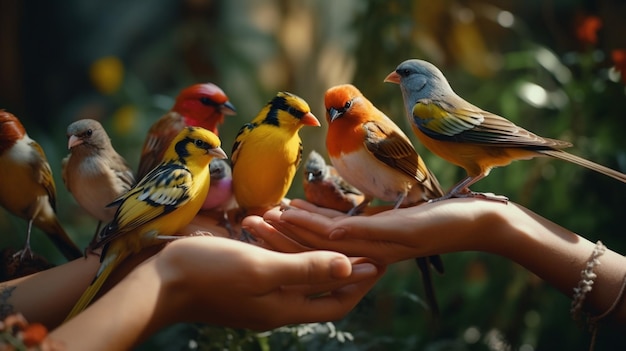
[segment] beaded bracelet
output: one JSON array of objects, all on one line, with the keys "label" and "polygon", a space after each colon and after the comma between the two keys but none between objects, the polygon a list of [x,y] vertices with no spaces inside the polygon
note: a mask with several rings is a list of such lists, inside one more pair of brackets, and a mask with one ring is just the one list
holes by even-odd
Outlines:
[{"label": "beaded bracelet", "polygon": [[600,264],[599,257],[603,255],[606,250],[606,248],[601,241],[597,241],[596,245],[585,267],[581,272],[581,279],[578,284],[574,289],[574,293],[570,311],[571,315],[574,320],[579,320],[583,304],[587,293],[591,291],[594,283],[594,279],[598,276],[593,271],[595,267]]}]

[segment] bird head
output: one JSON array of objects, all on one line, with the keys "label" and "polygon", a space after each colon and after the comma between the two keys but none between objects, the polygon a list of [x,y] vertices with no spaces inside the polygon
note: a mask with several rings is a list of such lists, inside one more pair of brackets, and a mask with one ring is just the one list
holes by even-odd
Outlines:
[{"label": "bird head", "polygon": [[262,112],[255,119],[253,123],[261,123],[277,125],[295,131],[299,130],[303,126],[320,126],[320,122],[311,112],[308,103],[303,99],[289,92],[279,92],[276,96],[269,101]]},{"label": "bird head", "polygon": [[354,85],[348,84],[333,86],[325,92],[325,98],[326,118],[329,125],[333,122],[345,115],[349,115],[352,121],[360,123],[366,119],[373,106]]},{"label": "bird head", "polygon": [[188,125],[199,126],[209,130],[217,135],[218,133],[217,129],[224,121],[224,115],[234,115],[236,112],[234,105],[229,101],[227,96],[221,88],[212,83],[205,83],[192,85],[182,90],[177,97],[172,111],[179,113],[184,116]]},{"label": "bird head", "polygon": [[200,127],[187,127],[182,130],[173,140],[166,151],[164,161],[175,159],[185,164],[192,162],[207,168],[210,162],[214,158],[226,159],[227,155],[220,146],[221,144],[219,137],[210,131]]},{"label": "bird head", "polygon": [[68,138],[68,149],[71,150],[80,145],[82,145],[88,148],[103,149],[111,143],[109,138],[106,132],[102,126],[98,121],[91,119],[82,119],[72,123],[68,126],[66,134]]},{"label": "bird head", "polygon": [[312,149],[305,163],[304,172],[305,177],[306,181],[311,182],[317,180],[322,180],[328,172],[324,158],[319,153]]},{"label": "bird head", "polygon": [[231,167],[228,162],[224,159],[219,158],[215,158],[210,161],[209,165],[209,169],[211,180],[218,180],[231,177],[232,171]]},{"label": "bird head", "polygon": [[407,111],[411,111],[418,100],[425,99],[441,99],[446,96],[454,94],[447,80],[441,71],[435,66],[427,61],[416,59],[409,59],[399,64],[396,69],[387,76],[383,81],[399,84],[401,89]]},{"label": "bird head", "polygon": [[26,134],[26,132],[23,126],[16,116],[10,113],[0,109],[0,154],[1,154],[12,146]]}]

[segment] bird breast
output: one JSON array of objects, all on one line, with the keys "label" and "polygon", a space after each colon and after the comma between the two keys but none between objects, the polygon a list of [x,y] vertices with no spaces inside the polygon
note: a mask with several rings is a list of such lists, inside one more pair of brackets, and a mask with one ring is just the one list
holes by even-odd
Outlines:
[{"label": "bird breast", "polygon": [[399,195],[409,191],[417,181],[408,177],[400,172],[393,169],[377,159],[366,150],[362,149],[348,154],[341,154],[339,158],[330,157],[331,161],[338,172],[346,181],[354,186],[365,194],[379,199],[385,201],[396,201]]}]

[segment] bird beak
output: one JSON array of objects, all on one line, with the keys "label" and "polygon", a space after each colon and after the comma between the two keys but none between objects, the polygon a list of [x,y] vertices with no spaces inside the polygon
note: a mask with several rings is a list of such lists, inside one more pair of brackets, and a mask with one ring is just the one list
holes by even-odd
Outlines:
[{"label": "bird beak", "polygon": [[234,105],[229,101],[226,101],[225,103],[220,106],[220,112],[225,115],[235,115],[236,113],[236,109]]},{"label": "bird beak", "polygon": [[227,159],[228,157],[227,155],[221,147],[217,147],[215,148],[209,149],[207,152],[217,158],[223,159]]},{"label": "bird beak", "polygon": [[307,181],[310,182],[314,179],[314,174],[311,172],[307,172]]},{"label": "bird beak", "polygon": [[384,82],[388,82],[398,84],[400,84],[400,76],[396,71],[392,71],[384,80]]},{"label": "bird beak", "polygon": [[318,119],[310,112],[308,112],[302,116],[300,120],[303,125],[312,126],[321,126],[321,125]]},{"label": "bird beak", "polygon": [[68,150],[72,149],[74,147],[83,143],[83,140],[74,135],[72,135],[69,137],[68,144]]},{"label": "bird beak", "polygon": [[343,115],[343,112],[332,107],[328,109],[328,113],[330,118],[330,122],[332,122]]}]

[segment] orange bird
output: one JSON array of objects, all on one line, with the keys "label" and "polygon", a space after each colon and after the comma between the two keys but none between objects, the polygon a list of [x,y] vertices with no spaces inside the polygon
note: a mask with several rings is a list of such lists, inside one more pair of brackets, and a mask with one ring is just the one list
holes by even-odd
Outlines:
[{"label": "orange bird", "polygon": [[[415,150],[409,139],[395,123],[376,107],[353,85],[347,84],[329,88],[325,95],[326,118],[328,123],[326,145],[330,159],[339,174],[348,182],[364,193],[366,199],[347,213],[351,215],[356,214],[363,209],[375,198],[387,201],[395,201],[395,209],[402,205],[416,205],[431,199],[442,197],[444,193],[435,177]],[[432,285],[429,264],[442,273],[443,267],[440,256],[430,256],[417,258],[428,300],[434,315],[439,313]]]},{"label": "orange bird", "polygon": [[27,238],[24,249],[18,252],[22,260],[26,254],[32,256],[30,245],[31,228],[33,224],[45,232],[52,241],[68,260],[72,260],[82,256],[81,252],[62,227],[56,215],[56,189],[51,169],[44,153],[40,145],[28,136],[22,124],[13,114],[0,110],[0,205],[15,215],[28,220]]},{"label": "orange bird", "polygon": [[541,137],[516,125],[505,118],[483,110],[460,97],[452,89],[442,72],[432,64],[422,60],[412,59],[403,62],[385,78],[385,82],[396,83],[400,85],[408,118],[417,137],[429,150],[448,161],[465,169],[467,173],[467,177],[454,186],[442,199],[453,197],[478,197],[506,201],[504,197],[471,192],[468,187],[487,176],[492,168],[505,166],[516,160],[529,159],[540,156],[549,156],[574,163],[622,181],[626,183],[626,175],[604,166],[566,152],[562,150],[573,145],[569,142]]},{"label": "orange bird", "polygon": [[206,83],[192,85],[181,91],[177,97],[174,105],[171,110],[154,123],[148,131],[141,153],[137,175],[137,179],[141,179],[151,170],[161,162],[166,149],[177,134],[186,127],[191,126],[204,128],[218,135],[218,128],[224,121],[224,115],[235,115],[235,108],[221,88],[212,83]]},{"label": "orange bird", "polygon": [[305,197],[308,201],[318,206],[332,209],[343,212],[348,212],[359,204],[363,202],[364,198],[363,193],[343,179],[332,165],[327,164],[323,156],[312,149],[305,163],[303,185]]}]

